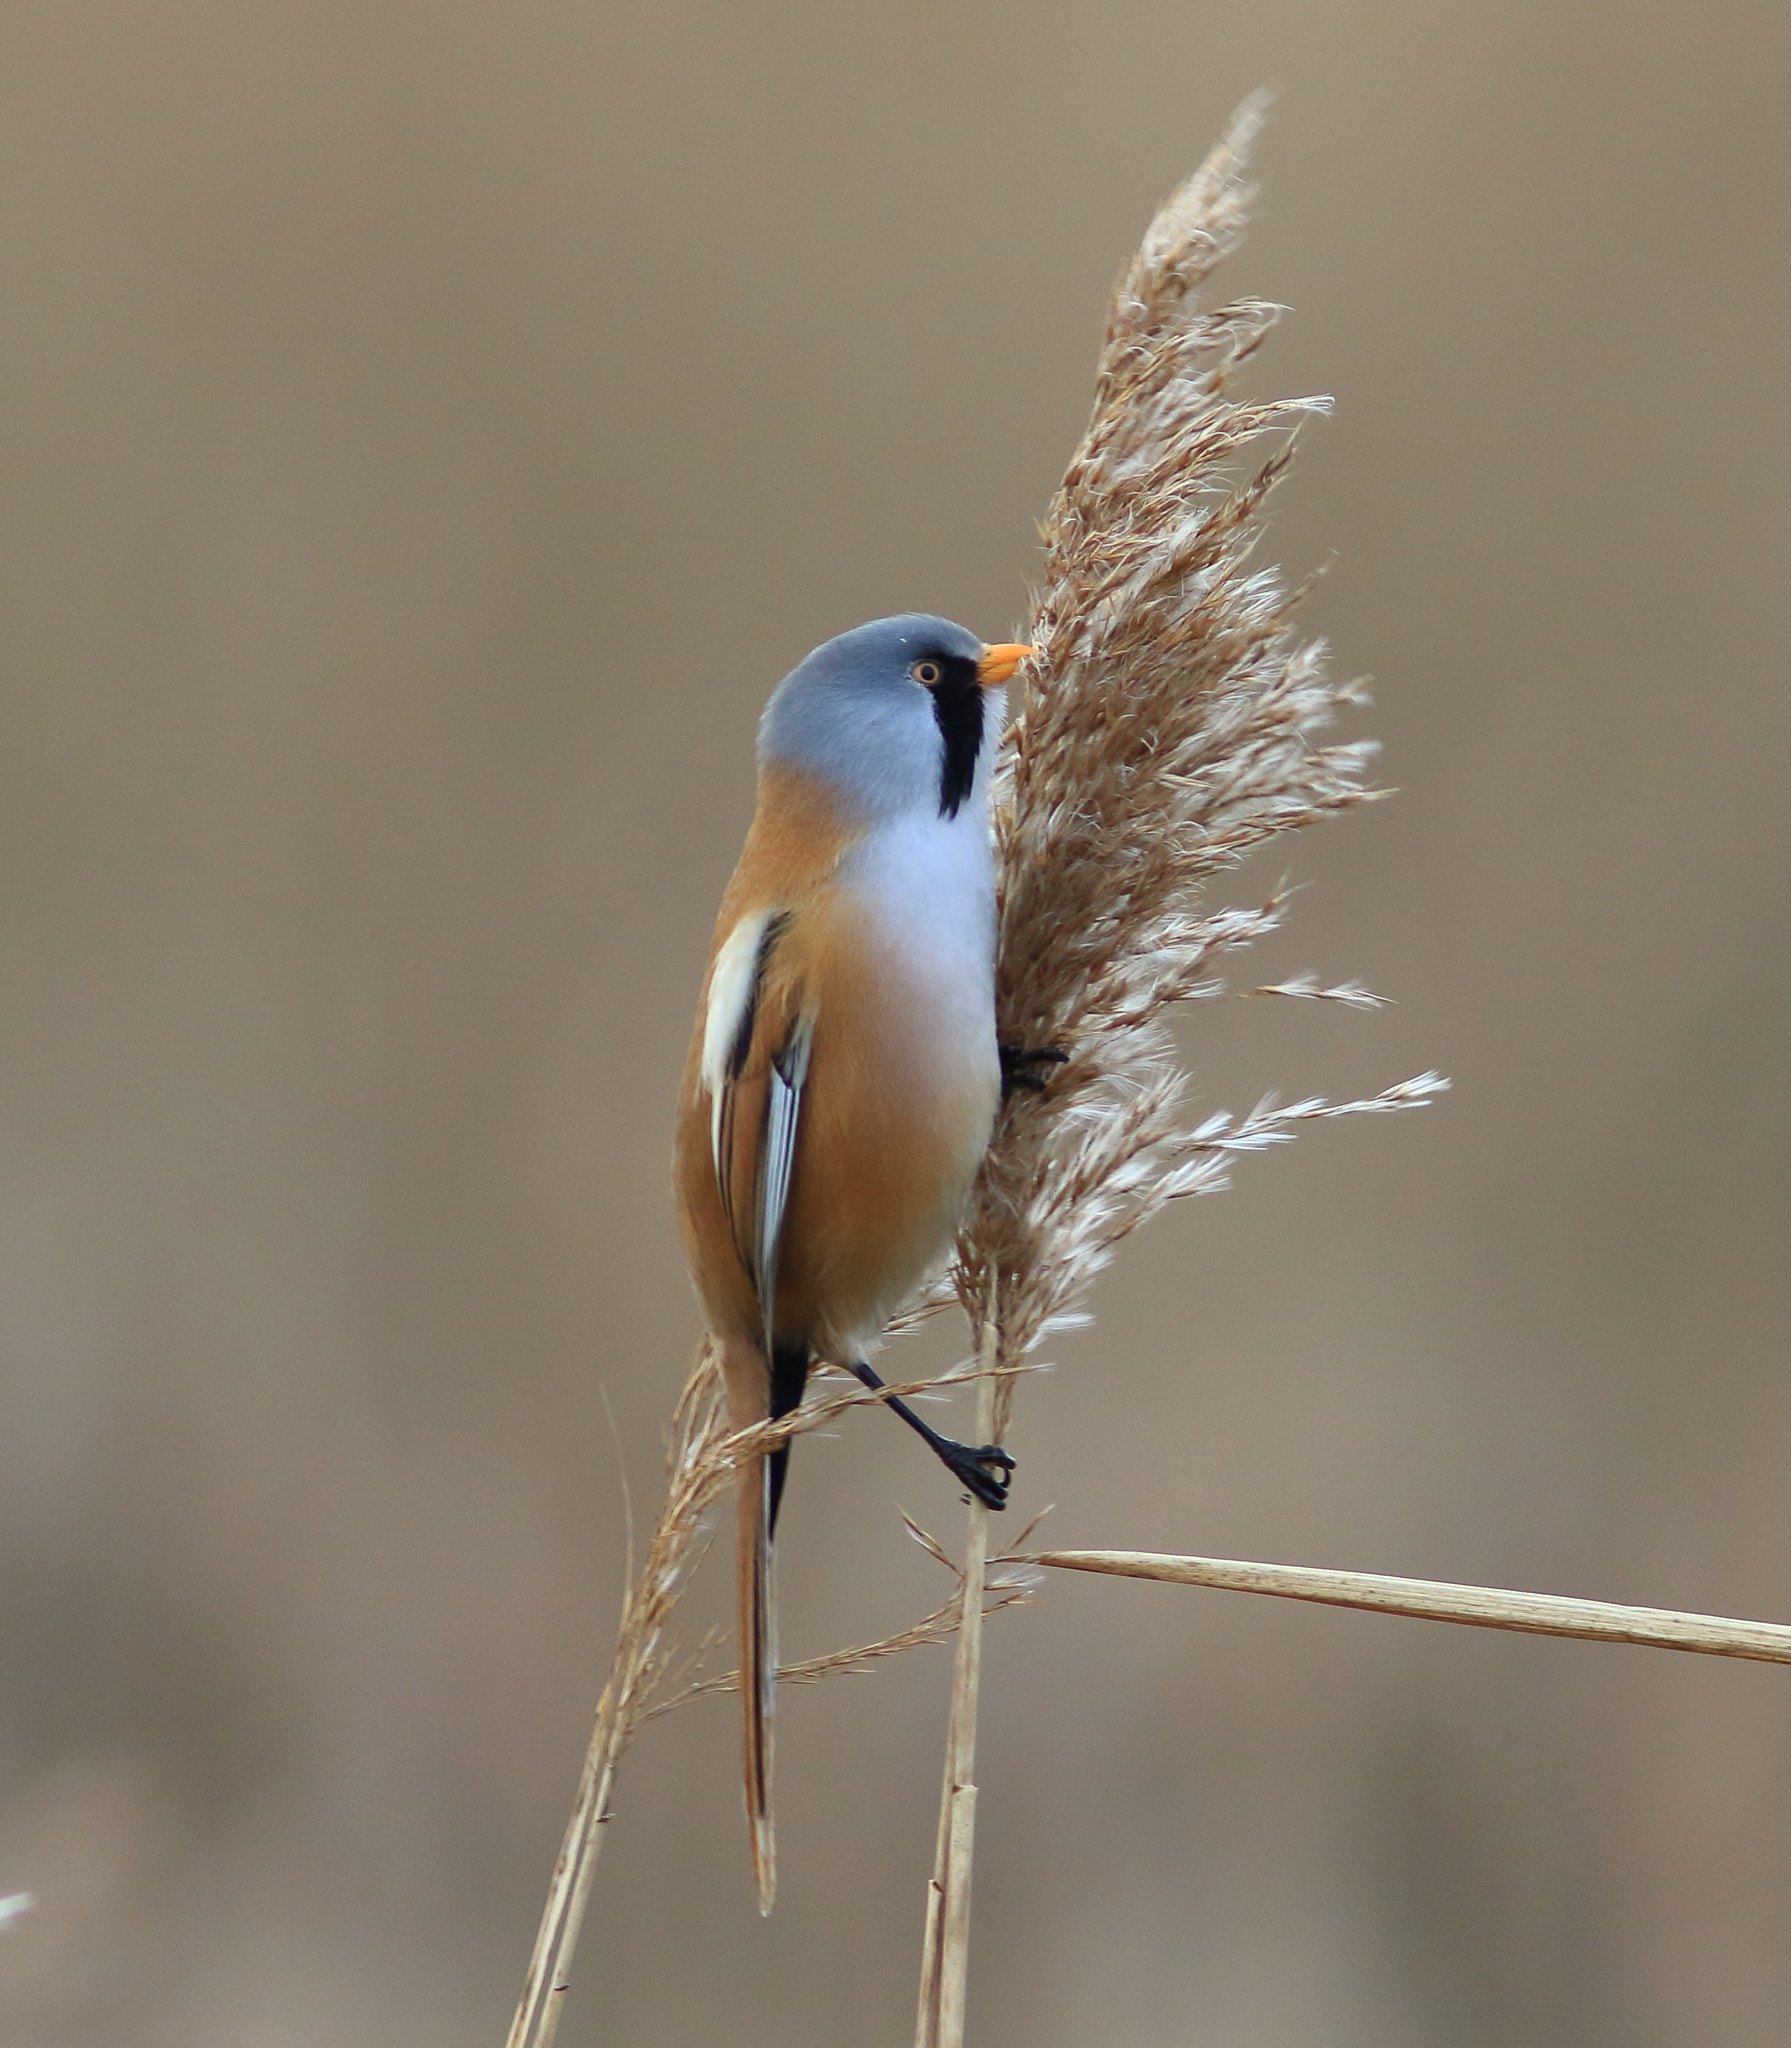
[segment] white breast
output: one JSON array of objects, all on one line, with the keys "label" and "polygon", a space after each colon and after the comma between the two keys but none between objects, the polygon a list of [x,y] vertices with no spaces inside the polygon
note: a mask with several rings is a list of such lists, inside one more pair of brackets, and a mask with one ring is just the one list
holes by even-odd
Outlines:
[{"label": "white breast", "polygon": [[968,805],[953,819],[911,813],[877,828],[854,848],[841,871],[841,887],[861,909],[905,1001],[911,999],[925,1019],[927,1035],[946,1068],[993,1069],[996,1065],[994,1010],[995,913],[993,852],[987,815],[980,805]]}]

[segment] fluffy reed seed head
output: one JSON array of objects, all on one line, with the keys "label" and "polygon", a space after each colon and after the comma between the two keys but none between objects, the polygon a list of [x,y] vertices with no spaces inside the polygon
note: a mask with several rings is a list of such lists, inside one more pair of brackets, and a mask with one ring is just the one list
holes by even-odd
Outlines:
[{"label": "fluffy reed seed head", "polygon": [[[1198,290],[1243,234],[1250,197],[1245,161],[1265,106],[1247,100],[1201,168],[1161,208],[1112,298],[1091,418],[1045,521],[1042,571],[1028,637],[1039,652],[1021,671],[1018,709],[995,791],[1001,904],[998,1011],[1002,1041],[1066,1052],[1043,1094],[1009,1098],[958,1245],[955,1290],[978,1325],[998,1281],[1003,1362],[1019,1361],[1077,1300],[1118,1240],[1170,1200],[1223,1186],[1231,1156],[1284,1140],[1304,1118],[1417,1105],[1445,1084],[1428,1074],[1361,1103],[1264,1105],[1240,1123],[1219,1115],[1189,1131],[1178,1112],[1184,1081],[1163,1016],[1178,1001],[1221,992],[1214,963],[1280,924],[1282,896],[1253,909],[1207,907],[1206,885],[1262,842],[1365,802],[1370,744],[1320,737],[1359,690],[1328,678],[1323,645],[1294,631],[1295,601],[1274,570],[1250,566],[1263,501],[1292,456],[1292,430],[1328,398],[1240,403],[1228,388],[1281,310],[1256,300],[1203,309]],[[1298,982],[1265,991],[1372,1003],[1364,990]],[[1265,457],[1242,460],[1265,437],[1274,437]]]}]

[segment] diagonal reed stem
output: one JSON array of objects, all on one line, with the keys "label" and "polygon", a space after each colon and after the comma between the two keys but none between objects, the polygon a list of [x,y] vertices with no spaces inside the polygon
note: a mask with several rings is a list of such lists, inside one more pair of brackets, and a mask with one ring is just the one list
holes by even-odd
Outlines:
[{"label": "diagonal reed stem", "polygon": [[600,1698],[574,1804],[550,1885],[525,1983],[507,2040],[507,2048],[551,2048],[564,2006],[616,1770],[663,1670],[667,1630],[673,1608],[701,1552],[704,1509],[732,1479],[732,1451],[746,1433],[728,1434],[718,1364],[710,1347],[704,1345],[676,1406],[669,1445],[667,1494],[644,1561],[625,1597],[609,1678]]},{"label": "diagonal reed stem", "polygon": [[626,1741],[625,1717],[614,1710],[616,1687],[614,1680],[602,1696],[576,1799],[556,1866],[529,1970],[507,2042],[507,2048],[551,2048],[569,1986],[571,1965],[599,1853],[600,1827],[606,1813],[615,1770]]},{"label": "diagonal reed stem", "polygon": [[[985,1577],[988,1554],[989,1510],[974,1497],[969,1500],[961,1611],[946,1748],[934,1870],[929,1882],[915,2048],[962,2048],[969,1949],[969,1917],[976,1801],[974,1777]],[[1000,1333],[997,1290],[991,1276],[989,1302],[981,1334],[975,1441],[995,1441],[999,1390]]]},{"label": "diagonal reed stem", "polygon": [[999,1561],[1234,1590],[1482,1627],[1791,1664],[1791,1626],[1576,1598],[1321,1568],[1123,1551],[1046,1551]]}]

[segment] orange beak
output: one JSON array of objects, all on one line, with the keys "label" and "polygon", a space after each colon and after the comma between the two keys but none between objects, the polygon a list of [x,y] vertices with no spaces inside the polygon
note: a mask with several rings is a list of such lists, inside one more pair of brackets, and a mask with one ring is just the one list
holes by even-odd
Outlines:
[{"label": "orange beak", "polygon": [[977,666],[977,681],[986,688],[1006,684],[1021,663],[1035,652],[1032,646],[1020,643],[985,645]]}]

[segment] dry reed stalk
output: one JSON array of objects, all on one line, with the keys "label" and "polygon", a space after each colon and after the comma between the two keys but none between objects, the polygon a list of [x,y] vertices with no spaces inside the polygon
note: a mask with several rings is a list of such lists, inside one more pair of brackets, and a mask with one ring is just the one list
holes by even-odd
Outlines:
[{"label": "dry reed stalk", "polygon": [[[980,1682],[983,1594],[988,1558],[989,1509],[970,1496],[962,1587],[961,1624],[956,1651],[934,1870],[929,1882],[915,2048],[962,2048],[969,1953],[969,1916],[976,1799],[974,1772]],[[984,1319],[979,1359],[982,1370],[973,1442],[996,1442],[996,1412],[1000,1389],[999,1300],[997,1295]]]},{"label": "dry reed stalk", "polygon": [[1017,1554],[994,1562],[1108,1574],[1239,1591],[1489,1628],[1791,1664],[1791,1626],[1576,1598],[1330,1569],[1122,1551],[1051,1551]]}]

